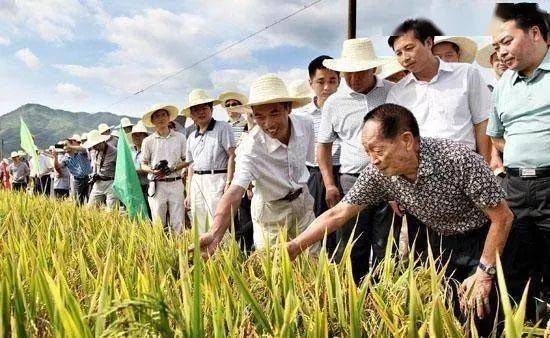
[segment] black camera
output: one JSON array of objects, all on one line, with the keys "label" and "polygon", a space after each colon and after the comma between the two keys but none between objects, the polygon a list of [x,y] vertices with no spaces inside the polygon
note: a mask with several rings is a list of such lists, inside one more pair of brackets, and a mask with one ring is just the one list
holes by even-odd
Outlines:
[{"label": "black camera", "polygon": [[96,173],[89,175],[88,183],[91,187],[95,182],[100,180],[100,175]]},{"label": "black camera", "polygon": [[169,175],[171,171],[171,170],[168,165],[168,161],[166,160],[162,160],[154,166],[153,170],[155,170],[159,171],[165,176]]},{"label": "black camera", "polygon": [[63,144],[56,143],[54,146],[54,148],[59,149],[64,149],[65,145]]}]

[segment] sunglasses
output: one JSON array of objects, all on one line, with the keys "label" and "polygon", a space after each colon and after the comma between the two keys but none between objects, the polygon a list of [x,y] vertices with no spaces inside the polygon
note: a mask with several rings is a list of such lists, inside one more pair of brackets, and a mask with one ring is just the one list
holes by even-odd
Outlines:
[{"label": "sunglasses", "polygon": [[239,106],[242,104],[237,102],[233,102],[231,103],[226,103],[225,106],[227,108]]}]

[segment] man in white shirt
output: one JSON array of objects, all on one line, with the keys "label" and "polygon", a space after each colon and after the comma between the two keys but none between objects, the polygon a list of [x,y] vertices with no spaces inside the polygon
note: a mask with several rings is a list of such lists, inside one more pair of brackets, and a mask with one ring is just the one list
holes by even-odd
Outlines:
[{"label": "man in white shirt", "polygon": [[486,133],[489,112],[491,108],[491,95],[478,70],[468,63],[446,63],[432,54],[434,35],[442,35],[440,30],[429,21],[421,19],[414,20],[410,19],[399,25],[388,40],[388,44],[392,47],[400,63],[411,73],[393,87],[388,94],[388,103],[394,103],[405,107],[412,111],[419,123],[421,133],[427,137],[446,138],[463,143],[473,150],[478,152],[489,164],[491,155],[491,142]]},{"label": "man in white shirt", "polygon": [[[280,231],[284,232],[288,237],[293,238],[305,230],[315,217],[313,213],[313,199],[307,189],[308,172],[306,166],[306,161],[314,161],[314,134],[312,120],[291,113],[292,109],[300,107],[310,102],[310,98],[291,97],[284,82],[274,75],[265,75],[254,82],[250,88],[249,105],[253,110],[253,116],[257,125],[242,142],[238,150],[235,176],[231,185],[219,202],[212,228],[201,237],[200,244],[204,256],[212,254],[230,225],[233,211],[237,209],[246,190],[251,182],[255,187],[254,196],[252,200],[252,214],[254,229],[254,242],[256,249],[266,248],[275,244]],[[311,250],[317,252],[318,246]]]}]

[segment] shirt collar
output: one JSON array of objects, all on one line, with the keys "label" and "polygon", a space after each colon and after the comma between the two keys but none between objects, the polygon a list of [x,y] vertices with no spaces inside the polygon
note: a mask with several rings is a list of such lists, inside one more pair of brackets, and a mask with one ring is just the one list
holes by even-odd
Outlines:
[{"label": "shirt collar", "polygon": [[205,134],[201,134],[200,131],[198,124],[195,132],[195,137],[201,136],[199,135],[205,135],[207,131],[209,131],[213,130],[216,123],[216,120],[213,118],[212,118],[209,123],[204,133]]},{"label": "shirt collar", "polygon": [[[296,124],[300,122],[295,122],[295,118],[293,115],[289,116],[291,131],[290,139],[289,140],[289,145],[293,140],[294,139],[298,139],[304,135],[302,128],[296,128]],[[271,137],[264,133],[264,136],[268,152],[268,153],[272,153],[278,149],[280,147],[285,145],[277,139],[275,139]]]},{"label": "shirt collar", "polygon": [[163,137],[156,131],[153,133],[154,137],[159,138],[168,138],[173,136],[174,135],[174,131],[172,130],[170,130],[168,135],[165,137]]},{"label": "shirt collar", "polygon": [[546,54],[542,61],[534,72],[532,76],[528,77],[523,76],[519,75],[519,72],[515,71],[514,72],[512,76],[512,85],[516,84],[519,80],[528,81],[529,81],[537,76],[540,71],[541,70],[546,71],[550,71],[550,49],[548,49]]},{"label": "shirt collar", "polygon": [[[439,64],[437,74],[427,83],[432,83],[438,80],[439,77],[441,72],[453,72],[453,67],[448,63],[442,60],[437,57]],[[403,79],[404,83],[405,86],[409,84],[413,81],[417,83],[426,83],[426,82],[418,80],[412,72],[411,72]]]}]

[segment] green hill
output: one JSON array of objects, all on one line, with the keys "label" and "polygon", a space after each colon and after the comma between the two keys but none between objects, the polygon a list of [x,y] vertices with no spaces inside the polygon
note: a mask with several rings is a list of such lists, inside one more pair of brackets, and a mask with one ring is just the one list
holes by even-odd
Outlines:
[{"label": "green hill", "polygon": [[[95,128],[101,123],[106,123],[110,125],[118,125],[123,116],[117,115],[107,112],[90,113],[82,112],[72,112],[54,109],[38,104],[25,104],[17,109],[0,117],[0,141],[3,140],[3,157],[8,157],[10,152],[16,150],[20,149],[20,118],[22,118],[28,126],[31,132],[35,137],[35,142],[38,148],[44,149],[60,140],[72,135],[76,133],[81,134],[89,131]],[[130,118],[133,123],[137,122],[138,118]]]}]

